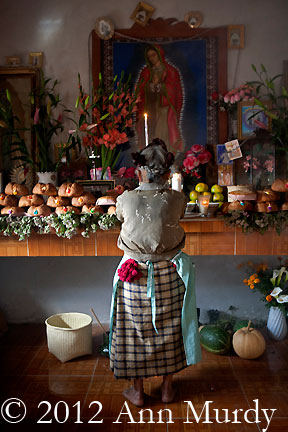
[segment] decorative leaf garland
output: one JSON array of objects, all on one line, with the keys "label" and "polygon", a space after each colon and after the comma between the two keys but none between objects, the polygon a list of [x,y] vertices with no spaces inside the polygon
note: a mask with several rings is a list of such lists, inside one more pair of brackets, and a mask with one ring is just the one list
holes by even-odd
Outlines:
[{"label": "decorative leaf garland", "polygon": [[288,212],[281,211],[274,213],[251,213],[243,211],[234,211],[233,213],[224,215],[225,224],[229,226],[241,228],[244,233],[258,232],[262,234],[270,228],[274,228],[279,235],[288,225]]},{"label": "decorative leaf garland", "polygon": [[120,223],[115,215],[101,214],[97,213],[93,214],[89,213],[79,215],[68,211],[66,214],[56,215],[58,214],[52,214],[48,216],[38,217],[22,216],[17,217],[9,215],[0,217],[0,234],[7,236],[17,235],[20,242],[31,236],[32,231],[41,234],[47,234],[52,231],[59,237],[71,239],[72,237],[80,232],[83,237],[88,238],[90,233],[95,233],[99,228],[105,230],[114,228]]}]

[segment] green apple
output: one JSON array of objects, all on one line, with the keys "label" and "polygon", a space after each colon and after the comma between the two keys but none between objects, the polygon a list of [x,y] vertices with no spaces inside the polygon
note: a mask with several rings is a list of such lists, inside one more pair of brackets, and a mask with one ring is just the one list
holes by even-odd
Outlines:
[{"label": "green apple", "polygon": [[189,196],[190,200],[194,201],[197,200],[198,196],[198,192],[194,190],[192,190],[189,194]]},{"label": "green apple", "polygon": [[213,202],[222,202],[224,201],[224,197],[222,193],[214,193],[213,196]]},{"label": "green apple", "polygon": [[220,185],[216,184],[211,187],[211,192],[214,193],[222,193],[223,191],[223,189]]},{"label": "green apple", "polygon": [[209,189],[207,184],[203,183],[199,183],[195,186],[195,190],[198,192],[204,192],[209,190],[207,189]]}]

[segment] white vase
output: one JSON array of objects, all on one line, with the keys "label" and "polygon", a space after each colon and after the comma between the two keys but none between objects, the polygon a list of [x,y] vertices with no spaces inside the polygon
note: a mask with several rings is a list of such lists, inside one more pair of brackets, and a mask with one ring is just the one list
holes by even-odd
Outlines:
[{"label": "white vase", "polygon": [[269,311],[269,313],[267,323],[267,327],[269,335],[275,340],[279,340],[278,341],[282,340],[286,337],[287,333],[287,325],[286,318],[283,312],[280,308],[272,306]]},{"label": "white vase", "polygon": [[37,173],[39,183],[45,183],[43,184],[51,183],[56,186],[57,178],[57,173],[55,172],[37,172],[36,175]]}]

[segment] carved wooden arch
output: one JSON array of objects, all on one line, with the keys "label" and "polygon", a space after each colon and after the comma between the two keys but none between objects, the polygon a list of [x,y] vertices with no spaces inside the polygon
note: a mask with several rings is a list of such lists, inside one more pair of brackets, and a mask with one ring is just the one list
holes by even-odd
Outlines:
[{"label": "carved wooden arch", "polygon": [[[217,91],[223,95],[227,90],[227,27],[211,28],[192,28],[184,21],[179,22],[174,18],[165,19],[161,18],[154,19],[150,19],[147,25],[144,27],[136,23],[129,29],[120,29],[115,31],[112,41],[118,41],[136,38],[138,40],[164,40],[168,41],[171,40],[195,38],[200,39],[207,38],[215,38],[217,42]],[[92,75],[93,85],[96,86],[98,81],[99,72],[103,70],[105,60],[104,51],[104,41],[100,39],[94,30],[92,33]],[[218,132],[218,143],[224,143],[227,139],[227,129],[228,125],[226,112],[218,110],[217,114]]]}]

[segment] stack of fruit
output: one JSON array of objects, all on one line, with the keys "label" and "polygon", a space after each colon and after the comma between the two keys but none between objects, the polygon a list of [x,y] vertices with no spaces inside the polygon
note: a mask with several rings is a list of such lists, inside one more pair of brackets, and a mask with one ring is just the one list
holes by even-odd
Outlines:
[{"label": "stack of fruit", "polygon": [[210,202],[219,203],[219,207],[221,206],[224,200],[223,190],[222,186],[216,184],[211,187],[210,192],[208,185],[204,183],[199,183],[194,187],[196,188],[189,193],[190,203],[196,203],[198,199],[199,195],[203,195],[211,197],[210,198]]}]

